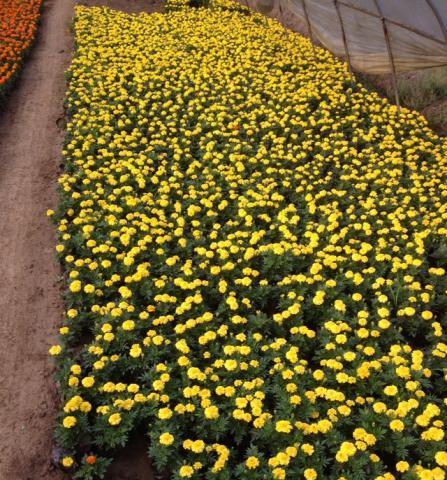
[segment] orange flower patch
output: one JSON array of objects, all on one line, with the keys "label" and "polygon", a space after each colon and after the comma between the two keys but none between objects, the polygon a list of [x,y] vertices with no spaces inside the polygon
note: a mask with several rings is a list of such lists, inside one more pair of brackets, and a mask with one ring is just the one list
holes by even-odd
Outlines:
[{"label": "orange flower patch", "polygon": [[0,95],[3,93],[9,83],[15,76],[22,61],[25,53],[30,46],[35,36],[42,0],[0,0]]}]

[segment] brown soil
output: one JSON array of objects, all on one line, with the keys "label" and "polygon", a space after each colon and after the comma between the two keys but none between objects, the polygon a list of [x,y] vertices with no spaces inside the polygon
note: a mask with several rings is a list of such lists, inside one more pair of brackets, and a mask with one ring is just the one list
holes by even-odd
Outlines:
[{"label": "brown soil", "polygon": [[436,122],[436,126],[435,130],[436,132],[445,136],[447,135],[447,114],[446,116],[447,108],[447,99],[443,99],[435,102],[428,106],[424,108],[421,112],[429,121],[432,119]]},{"label": "brown soil", "polygon": [[[46,210],[57,205],[56,187],[59,171],[60,153],[64,132],[58,126],[63,118],[64,72],[69,63],[72,46],[70,26],[76,0],[46,0],[36,43],[26,61],[20,78],[0,115],[0,229],[2,252],[0,272],[0,480],[54,480],[66,478],[59,470],[51,465],[54,424],[58,401],[57,389],[52,377],[53,367],[47,352],[50,345],[55,342],[63,310],[59,282],[60,270],[54,254],[55,230],[45,215]],[[109,479],[123,480],[128,479],[139,480],[148,479],[149,466],[146,460],[138,462],[131,458],[119,460],[110,472]],[[128,11],[155,11],[161,4],[150,0],[118,0],[114,1],[88,0],[83,4],[94,5],[105,5]]]},{"label": "brown soil", "polygon": [[152,471],[151,464],[148,456],[149,442],[148,437],[140,434],[132,438],[131,438],[127,446],[119,452],[117,456],[107,472],[106,480],[154,480],[154,475]]}]

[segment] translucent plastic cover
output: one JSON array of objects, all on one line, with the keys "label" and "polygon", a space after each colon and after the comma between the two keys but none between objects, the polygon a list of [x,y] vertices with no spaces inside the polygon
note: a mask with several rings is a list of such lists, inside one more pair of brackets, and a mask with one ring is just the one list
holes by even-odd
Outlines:
[{"label": "translucent plastic cover", "polygon": [[373,73],[387,73],[391,71],[393,62],[397,73],[447,64],[447,0],[279,0],[282,8],[288,10],[300,19],[301,24],[306,25],[309,20],[312,36],[337,55],[344,56],[348,55],[351,64],[358,70]]}]

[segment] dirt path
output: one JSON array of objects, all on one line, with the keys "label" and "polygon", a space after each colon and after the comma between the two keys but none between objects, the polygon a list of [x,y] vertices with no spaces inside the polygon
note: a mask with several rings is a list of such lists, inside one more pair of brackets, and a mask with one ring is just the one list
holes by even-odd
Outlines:
[{"label": "dirt path", "polygon": [[[60,271],[54,255],[55,230],[44,214],[46,210],[55,206],[57,202],[56,188],[63,132],[57,127],[57,120],[63,117],[64,73],[70,61],[72,42],[70,28],[75,0],[46,0],[36,43],[26,63],[21,77],[7,102],[5,111],[0,112],[0,229],[1,251],[0,274],[0,480],[54,480],[63,478],[62,474],[50,464],[57,399],[57,391],[52,378],[52,363],[47,353],[49,347],[55,340],[63,309],[58,282]],[[156,9],[157,5],[149,0],[131,0],[103,1],[81,2],[88,5],[99,4],[135,11]]]},{"label": "dirt path", "polygon": [[60,472],[50,470],[50,456],[52,445],[56,392],[51,373],[51,362],[47,354],[48,347],[55,338],[62,310],[58,286],[59,269],[54,254],[54,229],[45,216],[45,211],[56,204],[56,181],[58,173],[59,155],[63,132],[58,129],[56,122],[63,115],[64,71],[68,63],[71,46],[69,26],[74,2],[70,0],[52,0],[45,3],[37,42],[26,62],[23,74],[7,103],[5,112],[0,112],[0,237],[1,241],[0,288],[0,406],[0,479],[17,480],[62,479]]}]

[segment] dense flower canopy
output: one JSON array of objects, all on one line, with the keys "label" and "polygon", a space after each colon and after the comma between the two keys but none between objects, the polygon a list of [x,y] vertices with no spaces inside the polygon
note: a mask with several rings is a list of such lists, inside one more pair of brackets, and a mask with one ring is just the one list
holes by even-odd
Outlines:
[{"label": "dense flower canopy", "polygon": [[[351,84],[345,65],[321,48],[315,62],[309,41],[241,7],[222,2],[207,9],[177,8],[169,13],[133,16],[102,8],[77,8],[75,26],[77,52],[70,67],[67,100],[69,119],[64,155],[65,171],[60,179],[62,198],[56,218],[60,235],[59,253],[67,275],[67,309],[61,344],[50,349],[57,360],[64,398],[57,436],[70,455],[63,461],[83,478],[104,471],[107,457],[139,427],[150,435],[153,464],[172,478],[215,479],[444,479],[447,460],[446,304],[447,225],[446,144],[429,129],[422,115],[403,109],[399,116],[396,107],[357,84]],[[98,454],[98,462],[85,461],[88,452]]]},{"label": "dense flower canopy", "polygon": [[42,0],[0,0],[0,98],[7,86],[15,76],[20,66],[24,55],[34,39]]}]

